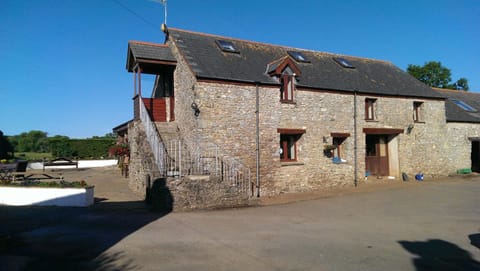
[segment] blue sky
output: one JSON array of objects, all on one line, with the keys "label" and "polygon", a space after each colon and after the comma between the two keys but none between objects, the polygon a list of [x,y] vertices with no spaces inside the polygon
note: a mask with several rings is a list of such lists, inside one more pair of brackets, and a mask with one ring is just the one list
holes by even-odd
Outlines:
[{"label": "blue sky", "polygon": [[[49,136],[62,135],[77,138],[106,135],[114,127],[132,118],[133,78],[125,69],[126,56],[129,39],[162,43],[165,38],[159,27],[164,19],[163,6],[157,2],[145,0],[37,0],[2,0],[0,5],[0,129],[7,135],[14,135],[33,130],[44,130]],[[480,1],[473,0],[359,1],[314,0],[310,1],[250,1],[168,0],[168,26],[261,42],[390,61],[405,71],[408,64],[422,65],[429,60],[439,61],[452,71],[452,80],[467,77],[471,91],[480,91]]]}]

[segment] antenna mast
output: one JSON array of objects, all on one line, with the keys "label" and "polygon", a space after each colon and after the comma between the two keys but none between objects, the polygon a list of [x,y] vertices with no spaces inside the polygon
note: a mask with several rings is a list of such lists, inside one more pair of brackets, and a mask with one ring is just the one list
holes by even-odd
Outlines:
[{"label": "antenna mast", "polygon": [[161,0],[159,1],[163,4],[164,8],[164,24],[167,25],[167,0]]}]

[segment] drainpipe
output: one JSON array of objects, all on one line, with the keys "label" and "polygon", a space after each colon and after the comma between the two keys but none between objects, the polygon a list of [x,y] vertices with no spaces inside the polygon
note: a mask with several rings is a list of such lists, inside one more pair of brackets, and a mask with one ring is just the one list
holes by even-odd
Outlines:
[{"label": "drainpipe", "polygon": [[358,155],[357,151],[358,147],[357,136],[357,90],[354,90],[354,115],[353,113],[354,121],[354,184],[356,188],[358,185],[358,159]]},{"label": "drainpipe", "polygon": [[257,197],[260,197],[260,172],[259,174],[260,166],[260,143],[259,122],[259,82],[255,82],[256,88],[256,112],[255,110],[256,116],[256,183]]}]

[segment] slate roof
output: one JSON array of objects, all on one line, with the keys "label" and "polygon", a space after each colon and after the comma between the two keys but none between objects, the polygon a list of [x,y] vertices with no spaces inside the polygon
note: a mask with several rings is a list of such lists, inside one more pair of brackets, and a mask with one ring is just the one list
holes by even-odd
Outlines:
[{"label": "slate roof", "polygon": [[[261,43],[182,30],[169,27],[169,39],[173,41],[196,76],[201,79],[222,80],[279,85],[278,81],[268,75],[267,70],[268,65],[288,55],[287,51],[300,51],[311,63],[295,62],[302,73],[298,82],[298,86],[307,88],[353,92],[355,90],[362,93],[385,95],[432,98],[444,98],[440,94],[389,62],[349,56]],[[217,45],[215,41],[220,39],[233,42],[239,53],[230,53],[222,51]],[[341,57],[349,61],[356,69],[344,68],[334,61],[333,57]]]},{"label": "slate roof", "polygon": [[[447,97],[445,104],[446,110],[446,116],[447,122],[459,122],[480,123],[480,93],[458,90],[451,90],[436,88],[432,88],[436,92]],[[469,112],[456,105],[452,100],[457,100],[462,101],[477,110],[477,112]]]},{"label": "slate roof", "polygon": [[169,62],[176,62],[176,59],[167,45],[150,43],[145,42],[133,41],[129,41],[128,48],[128,54],[126,67],[129,72],[131,72],[135,64],[135,62],[143,60],[151,60]]},{"label": "slate roof", "polygon": [[113,128],[112,129],[113,132],[119,134],[127,133],[128,131],[128,125],[135,120],[130,120],[128,121],[123,123]]}]

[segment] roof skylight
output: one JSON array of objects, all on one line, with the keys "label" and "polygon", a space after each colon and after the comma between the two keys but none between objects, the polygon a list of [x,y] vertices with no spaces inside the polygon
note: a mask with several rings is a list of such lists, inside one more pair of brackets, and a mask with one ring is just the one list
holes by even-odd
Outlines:
[{"label": "roof skylight", "polygon": [[477,110],[471,106],[464,102],[460,100],[452,100],[452,102],[453,102],[458,106],[464,110],[470,112],[477,112]]},{"label": "roof skylight", "polygon": [[300,52],[298,51],[287,51],[288,54],[298,62],[302,62],[307,63],[311,62]]},{"label": "roof skylight", "polygon": [[216,42],[219,47],[222,51],[233,53],[239,53],[239,52],[232,42],[224,40],[216,40]]},{"label": "roof skylight", "polygon": [[333,59],[339,64],[343,67],[345,68],[349,68],[353,69],[356,67],[352,65],[349,61],[344,58],[338,57],[334,57]]}]

